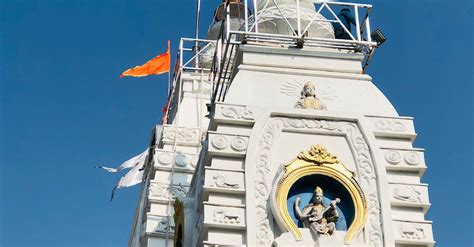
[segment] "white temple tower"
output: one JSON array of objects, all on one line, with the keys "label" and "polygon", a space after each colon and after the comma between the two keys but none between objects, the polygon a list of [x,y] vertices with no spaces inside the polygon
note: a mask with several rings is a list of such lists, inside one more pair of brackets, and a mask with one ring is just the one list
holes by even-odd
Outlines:
[{"label": "white temple tower", "polygon": [[[174,75],[170,106],[166,123],[154,129],[151,145],[154,151],[146,170],[147,176],[136,211],[129,246],[410,246],[434,246],[431,222],[424,217],[429,207],[428,186],[420,180],[426,168],[422,149],[412,145],[416,135],[412,118],[399,115],[390,102],[374,84],[365,70],[375,49],[384,41],[379,31],[372,32],[369,17],[373,6],[365,4],[286,0],[270,1],[241,1],[233,0],[219,6],[207,36],[213,40],[182,39]],[[339,14],[346,8],[354,16],[353,28],[341,27],[350,39],[337,38],[337,24],[345,25]]]}]

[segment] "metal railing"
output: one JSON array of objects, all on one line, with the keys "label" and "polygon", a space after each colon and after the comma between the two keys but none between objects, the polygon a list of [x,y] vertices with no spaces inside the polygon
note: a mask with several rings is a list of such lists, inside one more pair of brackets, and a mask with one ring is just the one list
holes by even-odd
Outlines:
[{"label": "metal railing", "polygon": [[[289,47],[308,47],[331,48],[350,51],[364,55],[363,67],[364,72],[378,43],[372,40],[369,14],[372,10],[372,5],[366,4],[334,2],[311,1],[316,11],[309,14],[307,9],[300,6],[300,0],[295,0],[294,6],[288,3],[278,4],[276,0],[268,0],[264,5],[259,7],[256,0],[241,0],[245,7],[244,18],[244,25],[238,30],[230,30],[230,1],[226,2],[226,18],[222,21],[210,72],[213,94],[210,102],[225,101],[225,96],[230,86],[234,70],[235,54],[241,44],[249,44],[261,46],[271,46],[276,44]],[[332,30],[333,24],[338,24],[349,39],[338,39],[334,37],[320,37],[308,35],[308,30],[317,25],[330,25]],[[290,30],[289,34],[270,33],[263,30],[263,24],[271,18],[278,18],[286,23],[286,27]],[[344,24],[335,12],[347,7],[353,13],[355,29],[351,32]],[[253,8],[253,15],[249,15],[249,7]]]},{"label": "metal railing", "polygon": [[183,73],[202,73],[209,74],[210,70],[210,65],[212,62],[213,54],[217,41],[203,39],[185,38],[181,38],[179,45],[176,61],[174,66],[172,80],[171,79],[168,95],[168,102],[166,106],[166,111],[167,113],[163,120],[163,124],[170,124],[177,114],[178,108],[183,96]]},{"label": "metal railing", "polygon": [[[206,73],[211,84],[211,103],[224,100],[233,79],[236,54],[241,44],[250,44],[260,46],[275,46],[297,47],[332,48],[342,50],[346,50],[364,55],[363,67],[364,71],[370,60],[378,43],[372,40],[370,20],[369,16],[373,5],[366,4],[335,2],[325,2],[320,0],[306,1],[295,0],[294,4],[280,4],[275,0],[262,0],[260,4],[255,0],[241,0],[240,4],[244,5],[243,24],[238,30],[231,30],[231,20],[230,9],[231,2],[227,0],[225,7],[226,11],[225,17],[220,23],[219,34],[216,40],[181,38],[177,58],[174,70],[172,84],[170,88],[170,102],[168,106],[168,114],[165,123],[174,118],[179,103],[182,97],[182,72]],[[264,28],[264,24],[272,18],[282,20],[289,32],[288,34],[272,33]],[[345,7],[353,13],[355,29],[351,30],[341,20],[336,13]],[[315,27],[325,27],[330,37],[313,36],[308,35],[308,31]],[[335,39],[333,25],[338,24],[348,38],[344,39]],[[309,3],[314,6],[314,11],[300,5]]]}]

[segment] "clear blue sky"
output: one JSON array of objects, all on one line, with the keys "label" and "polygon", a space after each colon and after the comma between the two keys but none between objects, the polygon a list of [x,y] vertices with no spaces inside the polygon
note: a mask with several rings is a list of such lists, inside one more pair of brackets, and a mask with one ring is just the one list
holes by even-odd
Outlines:
[{"label": "clear blue sky", "polygon": [[[0,247],[126,246],[137,197],[137,188],[119,190],[113,203],[108,202],[110,192],[119,176],[109,175],[93,167],[98,164],[116,165],[143,150],[148,143],[152,126],[161,120],[161,107],[165,102],[167,76],[154,76],[143,78],[118,78],[121,72],[129,67],[139,64],[166,50],[166,40],[171,38],[174,57],[180,37],[193,37],[194,1],[148,0],[137,1],[83,0],[0,0]],[[439,246],[472,246],[473,220],[473,130],[473,0],[444,1],[411,0],[391,1],[375,1],[372,25],[382,28],[389,40],[376,52],[369,71],[376,84],[387,96],[402,116],[414,116],[418,137],[414,146],[425,148],[428,169],[422,181],[430,184],[431,208],[426,218],[434,221],[435,239]],[[204,0],[202,30],[206,29],[214,7],[210,0]]]}]

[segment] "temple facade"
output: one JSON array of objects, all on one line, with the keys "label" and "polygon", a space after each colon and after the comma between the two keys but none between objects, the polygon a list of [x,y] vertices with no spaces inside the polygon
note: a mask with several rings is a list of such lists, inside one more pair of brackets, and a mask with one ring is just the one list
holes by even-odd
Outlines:
[{"label": "temple facade", "polygon": [[[423,148],[413,146],[416,134],[412,117],[401,116],[365,72],[374,51],[384,40],[379,30],[371,30],[369,16],[373,6],[353,3],[332,3],[288,0],[276,1],[229,1],[218,4],[207,39],[182,39],[175,68],[169,106],[164,125],[154,128],[150,144],[153,150],[146,169],[146,176],[137,206],[128,246],[329,246],[434,246],[432,223],[424,216],[430,206],[427,184],[420,182],[426,167]],[[348,8],[349,23],[343,21]],[[344,31],[349,39],[338,37]]]}]

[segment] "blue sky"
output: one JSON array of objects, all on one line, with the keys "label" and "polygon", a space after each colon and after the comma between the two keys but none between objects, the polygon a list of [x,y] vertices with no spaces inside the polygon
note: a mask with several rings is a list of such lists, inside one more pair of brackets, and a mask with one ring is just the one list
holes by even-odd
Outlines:
[{"label": "blue sky", "polygon": [[[109,175],[93,167],[99,164],[114,166],[142,151],[148,143],[152,126],[161,120],[161,108],[166,100],[167,76],[152,76],[144,78],[119,78],[120,73],[127,68],[137,65],[166,50],[166,40],[171,38],[174,57],[180,37],[193,37],[195,1],[171,1],[157,0],[127,1],[97,0],[93,1],[65,0],[0,0],[0,246],[48,246],[126,246],[139,188],[119,190],[112,204],[108,202],[110,192],[119,176]],[[425,148],[428,169],[422,181],[430,184],[431,208],[426,218],[434,221],[434,234],[439,246],[472,246],[473,219],[472,159],[473,147],[473,2],[469,0],[452,1],[424,0],[376,1],[371,21],[373,26],[381,28],[389,39],[376,53],[368,72],[374,79],[375,84],[386,94],[402,116],[414,116],[418,136],[414,146]],[[204,1],[202,30],[206,31],[214,6],[208,1]]]}]

